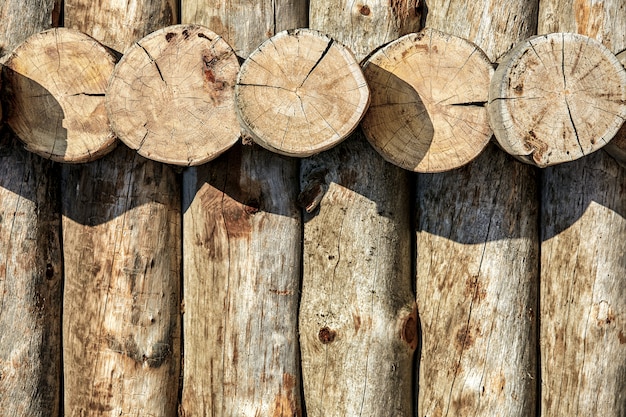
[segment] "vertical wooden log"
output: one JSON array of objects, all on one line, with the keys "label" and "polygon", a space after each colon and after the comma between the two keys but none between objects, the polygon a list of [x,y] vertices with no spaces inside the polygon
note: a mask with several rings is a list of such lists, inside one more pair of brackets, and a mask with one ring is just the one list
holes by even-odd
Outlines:
[{"label": "vertical wooden log", "polygon": [[[181,412],[183,416],[302,416],[297,327],[297,313],[300,284],[301,217],[296,202],[298,189],[296,160],[269,152],[256,145],[237,145],[217,159],[203,166],[186,170],[183,177],[184,325],[184,373]],[[183,23],[203,23],[228,40],[243,59],[267,37],[288,28],[306,26],[305,1],[220,2],[203,0],[183,0]]]},{"label": "vertical wooden log", "polygon": [[[121,144],[115,151],[96,162],[63,168],[63,244],[66,277],[64,290],[63,347],[65,393],[65,414],[69,416],[171,416],[175,414],[178,395],[180,356],[180,191],[175,173],[169,166],[144,159]],[[108,12],[100,12],[90,0],[65,0],[66,19],[73,29],[89,31],[92,27],[107,28],[92,34],[111,47],[121,50],[147,32],[175,22],[176,10],[169,0],[156,0],[137,2],[113,12],[117,2],[107,1],[96,3]],[[119,27],[141,29],[118,31]],[[172,10],[168,13],[161,13],[168,5]]]},{"label": "vertical wooden log", "polygon": [[[419,363],[418,416],[534,416],[536,412],[536,311],[538,279],[538,199],[533,168],[519,163],[491,145],[474,161],[461,169],[440,174],[419,175],[417,183],[417,298],[422,331],[421,357]],[[515,43],[533,34],[536,24],[537,1],[481,2],[460,0],[455,2],[429,1],[425,25],[474,41],[493,60],[502,55]]]},{"label": "vertical wooden log", "polygon": [[[60,403],[61,345],[61,303],[62,263],[60,239],[59,169],[57,165],[38,156],[25,151],[14,134],[4,127],[0,131],[0,414],[10,416],[58,416]],[[19,0],[6,0],[0,6],[0,56],[9,53],[28,36],[51,27],[55,0],[42,0],[25,3]]]},{"label": "vertical wooden log", "polygon": [[[603,152],[597,152],[577,161],[543,170],[542,188],[542,217],[540,330],[542,393],[541,416],[626,416],[626,188],[626,169]],[[576,32],[595,38],[616,53],[626,48],[624,21],[626,0],[589,1],[540,0],[538,33],[551,31]]]},{"label": "vertical wooden log", "polygon": [[[410,189],[408,172],[388,163],[374,151],[358,131],[336,148],[301,161],[301,203],[306,209],[304,232],[303,284],[300,311],[300,327],[304,392],[307,412],[310,417],[333,416],[412,416],[412,360],[417,341],[417,320],[411,282],[410,235]],[[414,2],[399,2],[371,1],[349,5],[345,2],[316,0],[310,2],[310,27],[338,39],[355,53],[357,60],[362,60],[372,49],[409,31],[418,29],[420,17]]]}]

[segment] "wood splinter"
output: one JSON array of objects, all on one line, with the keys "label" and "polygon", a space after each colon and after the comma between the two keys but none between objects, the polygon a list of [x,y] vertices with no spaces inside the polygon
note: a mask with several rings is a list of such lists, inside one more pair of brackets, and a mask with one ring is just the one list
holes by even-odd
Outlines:
[{"label": "wood splinter", "polygon": [[282,31],[262,44],[242,65],[235,91],[237,111],[242,123],[256,143],[272,151],[289,156],[305,157],[333,147],[344,139],[357,127],[369,104],[369,89],[359,66],[351,52],[344,46],[317,31],[306,29]]},{"label": "wood splinter", "polygon": [[128,49],[115,70],[107,91],[106,103],[113,130],[124,143],[144,157],[161,162],[185,166],[200,165],[215,158],[232,146],[239,138],[239,127],[234,108],[234,86],[239,66],[237,58],[231,47],[217,34],[199,25],[178,25],[165,28],[152,33],[135,43]]},{"label": "wood splinter", "polygon": [[73,29],[55,28],[33,35],[16,48],[5,64],[4,69],[9,110],[6,121],[25,145],[26,149],[39,155],[57,162],[78,163],[92,161],[111,151],[115,145],[115,138],[110,129],[104,103],[106,85],[114,69],[116,58],[111,51],[89,36]]},{"label": "wood splinter", "polygon": [[570,33],[555,33],[531,38],[517,45],[504,56],[494,75],[490,88],[488,111],[491,124],[497,140],[504,150],[523,161],[544,167],[577,159],[599,149],[612,139],[626,117],[626,72],[615,56],[599,42],[582,35]]},{"label": "wood splinter", "polygon": [[474,43],[430,28],[418,33],[406,35],[375,52],[364,65],[364,72],[372,91],[372,102],[362,124],[364,133],[374,148],[388,161],[408,170],[425,173],[440,172],[460,167],[474,159],[489,142],[492,132],[488,124],[485,106],[493,68],[487,56]]}]

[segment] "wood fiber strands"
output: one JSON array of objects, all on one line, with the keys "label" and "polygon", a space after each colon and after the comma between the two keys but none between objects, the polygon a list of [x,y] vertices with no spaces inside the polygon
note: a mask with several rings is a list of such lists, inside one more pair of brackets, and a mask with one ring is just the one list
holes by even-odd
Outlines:
[{"label": "wood fiber strands", "polygon": [[426,29],[419,33],[406,35],[376,51],[364,64],[364,73],[372,91],[372,102],[363,122],[363,131],[374,148],[387,160],[405,169],[420,172],[440,172],[456,168],[473,160],[488,144],[492,133],[487,121],[486,102],[493,68],[487,56],[475,45],[463,39],[431,29]]},{"label": "wood fiber strands", "polygon": [[543,167],[577,159],[597,150],[610,141],[626,119],[626,71],[614,55],[600,43],[586,36],[570,33],[556,33],[532,38],[519,43],[501,59],[494,76],[489,94],[489,117],[498,143],[508,152],[524,161]]},{"label": "wood fiber strands", "polygon": [[[306,210],[304,229],[302,298],[300,305],[299,323],[304,391],[307,415],[312,417],[343,416],[411,416],[414,410],[412,398],[413,376],[412,363],[417,340],[417,324],[411,280],[409,195],[410,191],[408,172],[384,161],[357,129],[348,139],[330,150],[302,160],[300,169],[301,193],[300,203]],[[396,38],[408,27],[418,29],[419,17],[416,9],[400,10],[395,6],[389,9],[389,2],[368,2],[369,14],[366,7],[361,11],[348,2],[318,0],[310,2],[310,27],[337,39],[353,51],[359,60],[371,51],[370,45],[377,46]],[[355,36],[343,36],[350,30]]]},{"label": "wood fiber strands", "polygon": [[[180,190],[175,172],[170,166],[145,159],[124,145],[98,160],[87,164],[62,166],[63,241],[65,274],[63,309],[64,409],[67,416],[171,416],[176,413],[180,372],[180,315],[181,209]],[[117,9],[119,2],[106,0],[94,3],[87,0],[65,0],[65,16],[74,28],[90,33],[110,47],[128,45],[156,29],[173,24],[172,17],[176,15],[175,8],[165,15],[157,11],[166,9],[169,2],[158,0],[131,2],[132,7]],[[106,26],[93,27],[94,22],[102,21],[106,11],[112,11],[106,18]]]},{"label": "wood fiber strands", "polygon": [[239,64],[235,53],[224,40],[209,29],[195,25],[175,25],[158,30],[137,41],[128,49],[116,68],[108,88],[106,104],[113,131],[127,145],[143,156],[161,162],[185,166],[202,164],[216,157],[234,144],[239,138],[239,125],[236,118],[234,104],[234,90]]},{"label": "wood fiber strands", "polygon": [[[539,244],[538,227],[538,199],[535,174],[532,166],[518,162],[491,144],[476,159],[465,166],[450,172],[418,175],[416,187],[417,219],[416,266],[417,274],[416,289],[421,332],[421,348],[419,361],[418,416],[490,416],[535,417],[538,381],[536,354],[537,301]],[[429,1],[426,25],[453,35],[466,37],[477,44],[492,60],[504,54],[512,45],[535,34],[537,1],[511,1],[505,3],[493,0],[484,2],[457,1],[452,5],[443,1]]]},{"label": "wood fiber strands", "polygon": [[[603,152],[597,152],[571,163],[558,165],[542,170],[541,247],[540,331],[541,371],[541,413],[542,417],[600,415],[609,417],[626,416],[626,266],[626,188],[626,170]],[[623,24],[626,8],[625,0],[581,1],[540,0],[538,34],[554,30],[577,33],[593,37],[615,53],[626,48]]]},{"label": "wood fiber strands", "polygon": [[279,33],[262,44],[244,63],[239,74],[235,91],[238,116],[247,132],[255,142],[272,151],[289,156],[306,157],[330,148],[346,138],[357,126],[369,104],[369,90],[362,72],[352,53],[344,46],[319,32],[307,29],[298,29]]},{"label": "wood fiber strands", "polygon": [[89,36],[72,29],[55,28],[31,36],[10,55],[5,63],[6,85],[8,93],[9,111],[7,122],[20,138],[28,150],[55,161],[78,163],[94,160],[111,151],[115,145],[115,138],[110,128],[104,104],[106,87],[117,60],[113,53]]},{"label": "wood fiber strands", "polygon": [[[303,415],[297,322],[300,285],[302,225],[300,212],[296,202],[298,191],[297,160],[272,153],[255,144],[245,145],[239,143],[215,160],[201,166],[186,169],[183,176],[184,324],[184,373],[180,412],[183,416],[253,416],[298,417]],[[306,0],[247,1],[182,0],[183,24],[205,24],[230,43],[241,58],[245,58],[266,39],[283,30],[307,26]]]},{"label": "wood fiber strands", "polygon": [[[17,137],[4,125],[0,131],[0,414],[8,416],[29,416],[38,417],[57,416],[60,410],[61,382],[61,294],[63,271],[60,237],[59,173],[57,165],[23,149]],[[21,0],[6,0],[0,4],[0,56],[8,54],[25,39],[33,34],[51,27],[55,1],[43,0],[25,2]]]}]

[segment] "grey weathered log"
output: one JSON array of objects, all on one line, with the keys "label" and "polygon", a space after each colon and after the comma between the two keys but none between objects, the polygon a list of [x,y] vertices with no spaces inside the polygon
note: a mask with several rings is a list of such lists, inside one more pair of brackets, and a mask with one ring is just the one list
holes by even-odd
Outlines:
[{"label": "grey weathered log", "polygon": [[[24,150],[15,135],[5,127],[0,131],[0,414],[8,416],[26,416],[41,417],[58,414],[60,408],[61,354],[61,291],[63,270],[60,239],[61,227],[58,181],[59,177],[58,166]],[[28,36],[51,27],[55,1],[49,0],[28,1],[6,0],[0,4],[0,56],[8,54]]]},{"label": "grey weathered log", "polygon": [[[180,413],[185,416],[302,416],[297,315],[300,290],[301,238],[301,217],[296,202],[298,191],[296,160],[277,155],[255,145],[238,144],[208,165],[186,169],[183,178],[184,213],[183,217],[184,287],[184,377]],[[307,25],[305,1],[220,2],[204,0],[184,0],[182,20],[184,24],[203,23],[229,42],[243,59],[264,40],[282,30]]]},{"label": "grey weathered log", "polygon": [[[542,397],[541,412],[542,417],[600,415],[609,417],[626,415],[626,193],[626,170],[603,152],[597,152],[578,161],[543,170],[541,219],[542,217],[540,329]],[[615,53],[626,48],[626,29],[623,24],[626,0],[582,1],[540,0],[538,32],[575,32],[596,38]]]},{"label": "grey weathered log", "polygon": [[[65,271],[63,314],[64,408],[67,416],[91,415],[170,416],[175,415],[178,395],[180,360],[180,287],[181,235],[180,190],[175,173],[171,167],[144,159],[121,144],[115,151],[94,163],[63,167],[62,201],[63,207],[63,243]],[[173,23],[175,8],[164,14],[170,2],[166,0],[145,1],[113,12],[119,2],[107,1],[94,3],[87,0],[65,0],[65,14],[68,24],[93,36],[108,46],[120,50],[148,32]]]},{"label": "grey weathered log", "polygon": [[[538,270],[538,199],[533,169],[514,160],[491,144],[475,161],[461,169],[441,174],[417,175],[417,294],[419,315],[422,328],[422,341],[419,365],[418,416],[535,416],[537,388],[536,361],[536,329]],[[451,4],[446,1],[429,1],[426,25],[474,41],[493,60],[501,56],[515,43],[532,35],[536,26],[537,0],[502,2],[491,0],[486,2],[458,1]]]},{"label": "grey weathered log", "polygon": [[[304,394],[307,412],[310,417],[335,416],[410,416],[413,412],[411,393],[413,382],[412,362],[417,341],[417,321],[411,281],[410,236],[410,186],[407,172],[384,161],[358,130],[338,147],[301,161],[301,203],[306,211],[304,230],[303,265],[303,283],[299,322],[301,342]],[[310,2],[310,27],[323,32],[345,44],[360,60],[375,47],[396,38],[407,31],[419,29],[419,17],[414,2],[397,2],[375,1],[359,7],[334,1],[317,0]]]}]

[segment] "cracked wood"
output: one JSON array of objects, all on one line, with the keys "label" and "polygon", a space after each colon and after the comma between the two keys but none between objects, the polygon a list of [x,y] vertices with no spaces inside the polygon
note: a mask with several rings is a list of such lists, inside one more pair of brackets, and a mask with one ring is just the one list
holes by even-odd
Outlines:
[{"label": "cracked wood", "polygon": [[9,56],[5,65],[7,97],[9,104],[7,122],[24,143],[28,150],[58,162],[82,163],[94,160],[111,151],[117,142],[110,128],[104,104],[104,92],[116,62],[116,57],[107,49],[92,38],[80,32],[71,29],[55,28],[33,35],[26,40]]},{"label": "cracked wood", "polygon": [[528,39],[518,44],[502,58],[493,78],[489,94],[488,110],[491,124],[498,142],[505,150],[523,161],[543,167],[577,159],[599,149],[612,139],[626,117],[626,71],[612,53],[605,47],[596,41],[583,35],[567,33],[556,33]]},{"label": "cracked wood", "polygon": [[113,130],[125,144],[147,158],[166,163],[185,166],[202,164],[217,157],[238,140],[240,128],[236,118],[234,103],[234,87],[239,67],[236,55],[227,43],[219,36],[207,28],[195,25],[177,25],[161,29],[137,41],[128,49],[116,68],[107,91],[106,105]]},{"label": "cracked wood", "polygon": [[457,168],[473,160],[488,144],[492,133],[487,121],[486,102],[493,68],[487,56],[475,45],[463,39],[431,29],[426,29],[420,33],[407,35],[377,50],[364,64],[364,73],[372,91],[372,102],[362,124],[364,133],[374,148],[387,160],[405,169],[418,172],[439,172]]},{"label": "cracked wood", "polygon": [[345,139],[357,126],[369,104],[369,89],[360,68],[351,52],[345,47],[319,32],[306,29],[280,32],[262,44],[243,64],[237,82],[235,93],[238,114],[248,134],[261,146],[283,155],[304,157],[329,149]]}]

